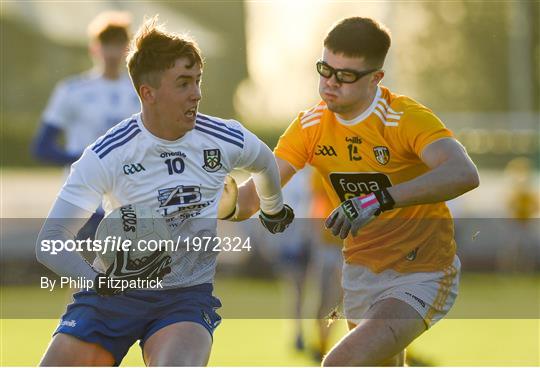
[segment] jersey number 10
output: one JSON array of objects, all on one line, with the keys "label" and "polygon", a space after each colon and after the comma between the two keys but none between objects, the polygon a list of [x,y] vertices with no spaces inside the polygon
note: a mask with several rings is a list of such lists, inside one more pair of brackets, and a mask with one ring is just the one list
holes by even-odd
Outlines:
[{"label": "jersey number 10", "polygon": [[178,158],[164,160],[166,165],[167,165],[169,175],[178,174],[182,173],[184,171],[185,167],[185,166],[184,162],[182,158],[176,157]]}]

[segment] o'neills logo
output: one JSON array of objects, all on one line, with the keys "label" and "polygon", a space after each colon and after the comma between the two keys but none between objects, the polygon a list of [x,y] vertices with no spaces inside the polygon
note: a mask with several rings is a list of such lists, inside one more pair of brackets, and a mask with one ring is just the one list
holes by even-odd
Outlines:
[{"label": "o'neills logo", "polygon": [[77,322],[74,320],[62,320],[61,325],[62,326],[72,327],[76,327]]},{"label": "o'neills logo", "polygon": [[180,151],[175,151],[177,152],[164,152],[160,154],[161,159],[162,158],[173,157],[179,157],[186,158],[186,154]]}]

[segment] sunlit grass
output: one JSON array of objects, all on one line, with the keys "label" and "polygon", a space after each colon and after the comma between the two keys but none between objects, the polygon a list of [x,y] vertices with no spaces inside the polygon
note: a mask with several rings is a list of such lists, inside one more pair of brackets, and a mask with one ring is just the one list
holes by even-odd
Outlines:
[{"label": "sunlit grass", "polygon": [[[491,306],[507,312],[512,305],[518,307],[520,303],[529,303],[538,297],[538,278],[526,277],[499,278],[487,275],[466,275],[463,279],[460,296],[454,310],[455,317],[444,320],[436,325],[413,343],[410,350],[415,357],[433,365],[504,366],[540,366],[540,321],[537,316],[529,315],[530,309],[539,306],[533,302],[528,308],[521,308],[522,316],[503,315],[499,318],[482,319],[474,318],[463,319],[467,310],[472,310],[474,316],[480,316],[481,309]],[[226,306],[223,311],[226,317],[215,333],[210,365],[228,366],[315,366],[319,364],[308,354],[297,353],[294,349],[293,321],[283,318],[241,319],[230,309],[232,301],[235,296],[246,302],[246,295],[250,295],[262,305],[267,301],[270,305],[283,291],[281,284],[271,281],[254,281],[246,279],[227,279],[218,281],[217,292]],[[36,365],[44,352],[59,319],[5,319],[0,321],[0,366]],[[29,287],[3,287],[2,292],[2,304],[4,317],[8,306],[14,300],[39,303],[38,299],[28,299],[32,293]],[[312,347],[316,343],[315,320],[303,320],[307,346]],[[124,366],[143,365],[139,346],[135,344],[123,362]],[[331,341],[336,341],[347,331],[343,320],[336,322]],[[65,295],[58,294],[59,303],[43,302],[42,307],[62,305],[65,301]],[[493,315],[493,311],[486,310],[486,315]],[[489,303],[480,303],[486,299]]]}]

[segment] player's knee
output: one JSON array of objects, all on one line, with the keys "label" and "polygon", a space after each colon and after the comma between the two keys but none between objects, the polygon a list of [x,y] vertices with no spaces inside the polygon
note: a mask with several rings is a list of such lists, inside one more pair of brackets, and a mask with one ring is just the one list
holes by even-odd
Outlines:
[{"label": "player's knee", "polygon": [[393,356],[387,359],[383,359],[377,362],[372,359],[370,359],[369,354],[364,354],[361,352],[357,352],[354,357],[344,357],[337,354],[329,354],[325,357],[324,357],[321,365],[324,367],[347,366],[372,366],[376,365],[387,366],[397,366],[404,365],[400,362],[401,360],[399,355]]},{"label": "player's knee", "polygon": [[183,366],[198,367],[207,365],[208,359],[206,354],[187,353],[182,355],[166,354],[159,354],[154,358],[149,359],[148,366],[162,367],[165,366]]},{"label": "player's knee", "polygon": [[100,345],[95,343],[90,343],[80,340],[73,336],[60,333],[55,336],[41,360],[38,366],[112,366],[115,362],[114,356]]}]

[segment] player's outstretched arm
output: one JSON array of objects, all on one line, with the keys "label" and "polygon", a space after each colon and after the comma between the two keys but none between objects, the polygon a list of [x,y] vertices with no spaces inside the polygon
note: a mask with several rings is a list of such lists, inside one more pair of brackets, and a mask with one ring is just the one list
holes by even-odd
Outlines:
[{"label": "player's outstretched arm", "polygon": [[73,155],[66,152],[58,143],[61,133],[61,129],[43,122],[32,144],[32,153],[36,158],[47,162],[51,162],[60,165],[66,165],[71,164],[79,158],[79,155]]},{"label": "player's outstretched arm", "polygon": [[[238,189],[238,207],[235,219],[241,221],[249,218],[259,210],[260,206],[259,198],[257,192],[254,181],[251,179],[243,183]],[[283,187],[292,177],[296,171],[292,165],[286,161],[279,158],[280,157],[275,157],[275,158],[280,176],[280,186]]]},{"label": "player's outstretched arm", "polygon": [[441,202],[455,198],[479,186],[479,177],[476,167],[466,152],[465,148],[456,140],[452,138],[442,138],[426,146],[422,152],[421,159],[431,169],[427,173],[409,181],[377,191],[366,196],[353,198],[344,202],[332,212],[325,222],[326,227],[332,230],[333,235],[338,235],[343,239],[347,237],[350,231],[355,236],[359,230],[382,212],[393,208]]},{"label": "player's outstretched arm", "polygon": [[67,249],[61,246],[68,240],[73,240],[76,235],[90,217],[92,213],[74,205],[60,198],[57,198],[38,236],[36,244],[36,256],[38,261],[60,276],[73,277],[71,278],[84,277],[88,280],[94,280],[98,273],[92,267],[78,252],[65,250]]},{"label": "player's outstretched arm", "polygon": [[[91,148],[87,148],[79,160],[72,165],[70,175],[61,190],[40,232],[36,246],[36,255],[38,260],[60,276],[75,277],[81,276],[93,281],[97,273],[78,252],[68,251],[60,245],[65,245],[67,241],[72,241],[100,203],[103,195],[110,186],[108,177],[103,166]],[[56,248],[61,248],[58,252],[54,247],[52,241],[56,241]]]},{"label": "player's outstretched arm", "polygon": [[[251,173],[255,195],[253,199],[257,205],[250,207],[255,210],[260,207],[260,212],[259,217],[263,225],[272,233],[278,233],[283,231],[287,228],[294,218],[293,210],[288,206],[283,204],[283,198],[281,188],[281,181],[279,169],[274,156],[272,152],[265,143],[260,140],[252,133],[246,130],[244,134],[245,138],[245,149],[241,158],[237,164],[237,167],[244,169]],[[239,220],[237,212],[232,218],[234,220]],[[254,195],[251,191],[248,195]]]},{"label": "player's outstretched arm", "polygon": [[60,165],[68,165],[78,160],[80,156],[80,151],[75,155],[66,151],[60,143],[60,138],[62,133],[72,120],[75,112],[72,98],[73,96],[73,91],[69,82],[65,81],[61,81],[56,86],[48,102],[43,114],[39,129],[33,141],[32,148],[33,155],[38,159]]},{"label": "player's outstretched arm", "polygon": [[404,207],[413,205],[443,202],[457,197],[479,186],[479,177],[477,169],[464,148],[458,141],[452,138],[443,138],[426,146],[421,155],[422,161],[429,167],[430,171],[414,179],[389,188],[388,191],[395,203],[393,207]]}]

